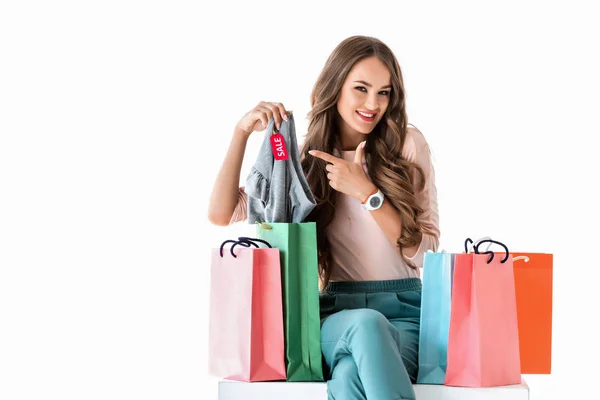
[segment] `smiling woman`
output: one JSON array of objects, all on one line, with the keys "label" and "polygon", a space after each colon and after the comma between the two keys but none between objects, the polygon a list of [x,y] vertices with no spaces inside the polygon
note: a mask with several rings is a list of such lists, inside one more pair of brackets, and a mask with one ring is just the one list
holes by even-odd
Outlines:
[{"label": "smiling woman", "polygon": [[[308,130],[302,149],[302,168],[317,204],[306,220],[316,222],[318,247],[319,273],[323,290],[321,297],[321,346],[329,377],[328,392],[331,399],[415,399],[412,384],[416,378],[421,292],[419,271],[425,251],[437,249],[439,237],[437,195],[428,144],[419,130],[408,127],[402,74],[396,58],[387,45],[374,37],[354,36],[343,41],[333,50],[313,88]],[[277,127],[288,117],[284,104],[261,102],[238,122],[230,147],[217,178],[210,200],[209,219],[216,225],[226,225],[247,219],[247,194],[238,185],[247,140],[253,131],[265,129],[271,117]]]},{"label": "smiling woman", "polygon": [[[337,111],[342,118],[340,128],[342,141],[341,146],[343,150],[353,150],[360,141],[364,140],[364,136],[371,132],[384,115],[389,103],[390,92],[392,87],[390,80],[390,72],[386,65],[377,57],[369,57],[356,63],[350,72],[342,88],[337,105]],[[369,78],[374,80],[373,84],[368,82]]]}]

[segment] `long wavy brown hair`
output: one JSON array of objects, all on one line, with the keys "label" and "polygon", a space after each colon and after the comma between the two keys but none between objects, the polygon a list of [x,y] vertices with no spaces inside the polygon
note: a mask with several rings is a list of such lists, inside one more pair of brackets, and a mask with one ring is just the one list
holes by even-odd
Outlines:
[{"label": "long wavy brown hair", "polygon": [[392,87],[389,104],[385,114],[371,133],[367,135],[365,150],[369,175],[372,181],[384,194],[387,199],[401,213],[402,223],[401,235],[397,240],[398,249],[405,262],[412,268],[417,268],[403,253],[403,248],[417,245],[421,241],[422,229],[416,218],[424,211],[417,204],[415,194],[424,188],[424,172],[418,165],[402,158],[401,154],[407,132],[407,120],[404,88],[401,70],[398,61],[389,47],[376,38],[363,36],[353,36],[342,41],[332,52],[314,86],[311,97],[311,110],[308,115],[309,123],[308,130],[302,149],[302,166],[311,190],[318,204],[305,220],[316,222],[318,247],[319,273],[322,289],[329,283],[332,270],[332,259],[330,251],[330,244],[324,232],[334,217],[336,201],[335,190],[330,187],[327,177],[326,164],[323,160],[305,155],[311,149],[332,153],[339,137],[340,116],[336,107],[343,85],[349,72],[358,61],[374,56],[379,58],[390,70]]}]

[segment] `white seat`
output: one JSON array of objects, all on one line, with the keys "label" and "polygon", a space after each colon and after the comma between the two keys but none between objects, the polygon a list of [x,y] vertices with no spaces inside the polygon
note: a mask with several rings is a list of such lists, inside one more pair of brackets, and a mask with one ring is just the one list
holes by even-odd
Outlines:
[{"label": "white seat", "polygon": [[[249,383],[224,380],[219,382],[219,400],[278,400],[282,399],[291,400],[327,400],[327,388],[326,383],[318,382],[299,383],[295,382],[257,382]],[[472,388],[452,387],[440,385],[427,385],[417,384],[413,385],[417,400],[529,400],[529,387],[523,379],[520,385],[515,385],[485,388]]]}]

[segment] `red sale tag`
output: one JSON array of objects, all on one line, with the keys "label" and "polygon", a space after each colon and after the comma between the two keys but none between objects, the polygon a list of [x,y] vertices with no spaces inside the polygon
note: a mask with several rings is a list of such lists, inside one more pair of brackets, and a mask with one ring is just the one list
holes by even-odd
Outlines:
[{"label": "red sale tag", "polygon": [[272,147],[273,154],[276,161],[283,160],[288,160],[288,153],[286,147],[284,137],[278,132],[272,135],[271,135],[270,139]]}]

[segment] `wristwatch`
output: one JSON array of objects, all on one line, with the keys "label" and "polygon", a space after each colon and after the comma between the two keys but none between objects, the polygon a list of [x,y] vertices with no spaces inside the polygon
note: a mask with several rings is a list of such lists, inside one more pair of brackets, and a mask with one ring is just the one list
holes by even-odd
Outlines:
[{"label": "wristwatch", "polygon": [[361,203],[363,208],[364,209],[370,211],[376,210],[380,208],[383,204],[384,196],[381,190],[377,189],[377,191],[371,194],[366,200]]}]

